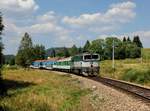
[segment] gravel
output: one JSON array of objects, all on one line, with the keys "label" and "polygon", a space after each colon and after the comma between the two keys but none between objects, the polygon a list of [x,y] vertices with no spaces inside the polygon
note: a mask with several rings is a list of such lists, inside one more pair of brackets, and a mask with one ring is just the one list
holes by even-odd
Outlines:
[{"label": "gravel", "polygon": [[[77,78],[80,82],[80,85],[84,88],[89,88],[93,91],[92,92],[89,96],[90,101],[92,106],[95,111],[150,111],[150,103],[147,103],[143,101],[139,98],[132,95],[124,92],[102,84],[98,82],[79,76],[70,74],[73,78]],[[66,74],[65,72],[64,74]]]}]

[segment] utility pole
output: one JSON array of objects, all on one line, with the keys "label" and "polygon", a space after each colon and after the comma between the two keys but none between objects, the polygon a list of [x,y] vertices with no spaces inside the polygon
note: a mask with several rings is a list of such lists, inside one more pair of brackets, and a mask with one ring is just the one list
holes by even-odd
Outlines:
[{"label": "utility pole", "polygon": [[112,56],[112,67],[114,70],[115,66],[114,55],[115,48],[114,44],[114,40],[113,39],[113,44],[112,49],[113,47]]}]

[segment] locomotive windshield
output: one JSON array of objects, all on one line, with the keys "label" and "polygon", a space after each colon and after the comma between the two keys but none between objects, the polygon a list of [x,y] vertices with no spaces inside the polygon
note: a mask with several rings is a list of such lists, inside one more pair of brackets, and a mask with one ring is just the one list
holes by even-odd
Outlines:
[{"label": "locomotive windshield", "polygon": [[85,60],[92,59],[92,56],[90,55],[85,55],[84,58]]},{"label": "locomotive windshield", "polygon": [[99,56],[97,55],[92,55],[92,59],[99,59]]},{"label": "locomotive windshield", "polygon": [[99,55],[97,54],[91,54],[93,55],[90,54],[88,55],[84,55],[84,60],[99,60]]}]

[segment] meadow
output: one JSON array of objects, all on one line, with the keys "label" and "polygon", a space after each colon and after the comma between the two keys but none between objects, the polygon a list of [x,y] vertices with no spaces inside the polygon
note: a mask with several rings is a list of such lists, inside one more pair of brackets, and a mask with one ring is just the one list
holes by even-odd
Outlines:
[{"label": "meadow", "polygon": [[4,69],[3,72],[3,76],[4,80],[7,90],[7,95],[3,97],[0,98],[0,110],[3,111],[88,111],[92,110],[90,106],[89,102],[86,96],[92,92],[88,89],[85,89],[80,86],[80,82],[76,79],[72,78],[68,75],[61,75],[57,74],[54,72],[42,70],[34,70],[30,69],[28,70],[22,69],[18,69],[12,68],[14,69]]},{"label": "meadow", "polygon": [[142,49],[142,58],[132,59],[119,60],[115,60],[115,69],[112,68],[112,60],[109,60],[101,61],[100,64],[101,69],[100,74],[101,76],[108,77],[116,79],[123,80],[139,84],[143,85],[150,86],[150,49]]}]

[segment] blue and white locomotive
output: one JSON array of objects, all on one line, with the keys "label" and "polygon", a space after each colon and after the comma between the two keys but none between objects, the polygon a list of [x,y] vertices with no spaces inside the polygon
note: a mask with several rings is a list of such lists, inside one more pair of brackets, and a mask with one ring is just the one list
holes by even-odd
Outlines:
[{"label": "blue and white locomotive", "polygon": [[41,68],[54,70],[61,71],[70,72],[83,75],[88,76],[97,76],[99,73],[100,68],[99,64],[100,58],[99,54],[98,54],[82,53],[84,54],[79,54],[71,57],[65,58],[61,58],[46,60],[39,60],[32,62],[31,66],[29,67],[36,68]]}]

